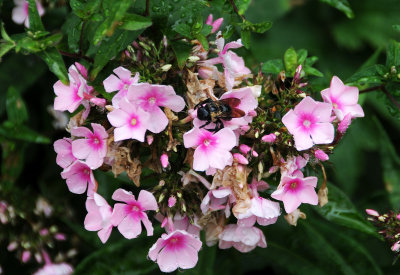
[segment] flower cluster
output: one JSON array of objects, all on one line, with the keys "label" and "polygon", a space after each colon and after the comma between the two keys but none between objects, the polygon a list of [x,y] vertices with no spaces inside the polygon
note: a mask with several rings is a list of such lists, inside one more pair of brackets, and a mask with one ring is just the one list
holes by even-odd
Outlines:
[{"label": "flower cluster", "polygon": [[[163,272],[192,268],[196,265],[203,241],[209,246],[218,244],[220,249],[234,248],[244,253],[259,247],[267,247],[267,242],[262,228],[274,224],[282,213],[281,202],[289,224],[296,225],[298,218],[306,218],[299,208],[302,204],[323,205],[328,202],[326,182],[321,183],[317,194],[318,177],[310,176],[306,166],[322,166],[354,118],[365,116],[358,102],[358,89],[343,84],[338,77],[333,77],[329,88],[320,92],[324,102],[314,101],[302,78],[304,74],[300,65],[288,85],[279,85],[284,79],[282,71],[277,81],[261,74],[254,76],[234,50],[243,46],[240,40],[226,43],[220,31],[207,51],[199,41],[193,40],[193,50],[183,70],[172,64],[164,64],[168,58],[160,55],[171,50],[165,37],[154,55],[147,39],[141,36],[132,46],[136,52],[125,52],[123,65],[114,69],[112,74],[102,81],[108,100],[88,84],[86,68],[77,62],[69,68],[69,85],[58,82],[53,86],[56,96],[53,109],[73,113],[67,128],[71,136],[54,142],[58,165],[63,169],[61,175],[72,193],[87,195],[86,205],[87,213],[84,223],[85,229],[96,232],[103,243],[107,241],[114,227],[128,240],[142,235],[143,225],[148,237],[154,234],[154,220],[159,221],[165,232],[149,250],[148,257],[157,263]],[[124,172],[138,188],[129,185],[118,188],[111,196],[115,203],[110,205],[103,189],[105,182],[97,183],[93,173],[95,169],[110,171],[117,177]],[[145,181],[154,183],[146,190],[140,188],[143,167],[150,169]],[[217,32],[223,18],[215,20],[210,16],[205,23],[212,26],[212,33]],[[152,66],[143,70],[139,62],[146,62],[152,57]],[[176,85],[177,74],[186,86]],[[205,241],[200,239],[200,230],[205,231]]]}]

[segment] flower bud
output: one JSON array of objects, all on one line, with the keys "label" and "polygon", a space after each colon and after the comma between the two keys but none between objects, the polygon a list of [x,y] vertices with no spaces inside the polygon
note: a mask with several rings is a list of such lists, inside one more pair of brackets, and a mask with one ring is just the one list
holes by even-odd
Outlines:
[{"label": "flower bud", "polygon": [[315,151],[314,154],[316,158],[322,161],[326,161],[329,160],[329,156],[323,151],[319,149]]},{"label": "flower bud", "polygon": [[163,168],[167,168],[169,164],[168,157],[169,156],[165,153],[163,153],[160,158],[161,164]]},{"label": "flower bud", "polygon": [[372,216],[379,217],[379,213],[375,210],[371,209],[367,209],[365,210],[368,215]]},{"label": "flower bud", "polygon": [[167,64],[163,66],[162,65],[161,69],[163,72],[167,72],[172,66],[171,64]]},{"label": "flower bud", "polygon": [[400,241],[399,241],[395,243],[394,243],[392,247],[391,248],[392,251],[395,252],[400,252]]},{"label": "flower bud", "polygon": [[148,135],[146,138],[148,146],[149,145],[151,145],[153,143],[154,139],[155,138],[151,135]]},{"label": "flower bud", "polygon": [[241,154],[237,153],[234,153],[233,156],[236,161],[241,164],[246,165],[249,163],[247,159]]},{"label": "flower bud", "polygon": [[200,60],[201,59],[197,56],[189,56],[188,61],[194,63]]},{"label": "flower bud", "polygon": [[23,263],[27,263],[30,259],[31,255],[31,252],[27,250],[23,251],[21,258],[21,259]]},{"label": "flower bud", "polygon": [[258,157],[259,155],[254,149],[252,152],[252,156],[254,157]]},{"label": "flower bud", "polygon": [[268,135],[264,135],[261,140],[264,142],[271,143],[275,142],[276,138],[276,135],[272,133]]},{"label": "flower bud", "polygon": [[239,147],[239,150],[244,154],[246,154],[251,150],[251,146],[250,148],[249,146],[245,144],[241,144]]},{"label": "flower bud", "polygon": [[338,127],[338,131],[343,134],[344,134],[351,123],[351,114],[349,114],[351,113],[347,114],[339,124]]},{"label": "flower bud", "polygon": [[262,86],[260,85],[255,85],[253,86],[249,86],[249,87],[252,91],[253,96],[256,98],[260,97],[261,93],[261,90]]},{"label": "flower bud", "polygon": [[169,208],[173,207],[176,203],[177,201],[176,197],[172,195],[172,196],[169,197],[168,202],[168,206]]}]

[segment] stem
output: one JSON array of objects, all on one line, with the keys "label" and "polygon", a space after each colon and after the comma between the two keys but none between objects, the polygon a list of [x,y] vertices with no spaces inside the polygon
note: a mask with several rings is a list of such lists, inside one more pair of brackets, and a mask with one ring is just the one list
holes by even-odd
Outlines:
[{"label": "stem", "polygon": [[245,17],[244,16],[239,14],[239,11],[234,1],[235,0],[230,0],[231,6],[232,4],[233,9],[238,16],[242,18],[243,22],[245,19]]},{"label": "stem", "polygon": [[59,53],[62,55],[74,58],[81,58],[91,63],[94,63],[94,59],[83,55],[81,54],[77,54],[65,52],[61,50],[59,50]]},{"label": "stem", "polygon": [[146,0],[146,7],[145,11],[144,16],[147,16],[145,17],[149,16],[150,4],[150,0]]},{"label": "stem", "polygon": [[383,88],[384,87],[383,83],[382,85],[370,87],[366,89],[362,90],[359,92],[360,94],[369,92],[378,90]]},{"label": "stem", "polygon": [[397,101],[393,96],[393,95],[388,92],[384,86],[381,89],[392,102],[400,111],[400,105]]}]

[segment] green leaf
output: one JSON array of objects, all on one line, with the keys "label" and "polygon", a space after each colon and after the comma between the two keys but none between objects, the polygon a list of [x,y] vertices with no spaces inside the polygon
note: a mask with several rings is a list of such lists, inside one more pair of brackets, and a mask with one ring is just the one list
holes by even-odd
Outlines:
[{"label": "green leaf", "polygon": [[270,29],[272,26],[272,22],[268,21],[266,21],[259,23],[255,23],[250,26],[250,30],[253,32],[262,34],[263,33]]},{"label": "green leaf", "polygon": [[266,74],[272,73],[273,74],[277,74],[284,70],[284,66],[282,60],[280,59],[273,59],[275,60],[270,60],[266,62],[262,65],[262,72]]},{"label": "green leaf", "polygon": [[119,28],[132,31],[143,29],[144,29],[151,26],[152,25],[152,21],[149,17],[145,17],[135,14],[130,14],[126,13],[124,17],[121,24],[120,24]]},{"label": "green leaf", "polygon": [[298,64],[302,64],[304,67],[304,61],[305,63],[308,53],[309,52],[305,49],[301,49],[297,51],[298,60]]},{"label": "green leaf", "polygon": [[7,33],[5,29],[4,24],[5,23],[1,22],[1,35],[2,37],[5,41],[13,43],[14,42]]},{"label": "green leaf", "polygon": [[183,69],[186,63],[186,61],[190,55],[192,48],[190,44],[181,40],[177,40],[179,41],[171,41],[171,45],[173,50],[175,53],[177,60],[178,65],[180,69]]},{"label": "green leaf", "polygon": [[102,1],[100,0],[69,0],[71,8],[76,15],[83,19],[88,19],[95,13],[99,10]]},{"label": "green leaf", "polygon": [[116,30],[112,37],[106,38],[101,44],[97,50],[94,61],[93,69],[90,74],[90,79],[93,81],[101,70],[102,70],[107,63],[121,51],[124,49],[136,39],[141,32],[142,31],[128,31]]},{"label": "green leaf", "polygon": [[348,79],[347,79],[346,83],[361,84],[361,85],[374,84],[381,84],[382,82],[382,76],[387,73],[387,70],[385,66],[379,64],[375,64],[375,65],[370,66],[362,68],[362,69],[354,74]]},{"label": "green leaf", "polygon": [[201,29],[201,34],[204,36],[208,36],[210,33],[211,35],[212,27],[211,25],[204,24],[202,30]]},{"label": "green leaf", "polygon": [[234,32],[235,30],[233,26],[231,25],[227,25],[224,30],[223,33],[223,37],[226,39],[230,38]]},{"label": "green leaf", "polygon": [[238,13],[241,15],[243,15],[248,8],[249,4],[250,6],[251,0],[235,0],[236,5],[238,9]]},{"label": "green leaf", "polygon": [[43,51],[36,54],[43,59],[47,64],[51,72],[53,72],[65,85],[69,82],[67,70],[64,62],[61,55],[57,50],[55,47]]},{"label": "green leaf", "polygon": [[1,143],[2,155],[1,178],[0,191],[6,191],[11,190],[15,182],[21,174],[24,162],[24,156],[26,145],[19,144],[9,141],[2,141]]},{"label": "green leaf", "polygon": [[28,0],[29,5],[28,8],[30,30],[34,31],[32,32],[41,31],[45,31],[45,29],[43,25],[37,9],[36,2],[35,0]]},{"label": "green leaf", "polygon": [[386,66],[390,68],[392,66],[396,66],[400,65],[400,43],[394,40],[391,40],[388,45],[386,53],[387,57],[386,62]]},{"label": "green leaf", "polygon": [[185,23],[177,23],[179,24],[174,24],[172,27],[173,30],[185,37],[191,39],[193,39],[193,37],[191,33],[191,27]]},{"label": "green leaf", "polygon": [[199,40],[203,47],[206,51],[209,49],[209,44],[208,40],[205,36],[200,33],[196,35],[196,39]]},{"label": "green leaf", "polygon": [[303,68],[304,71],[306,75],[311,75],[319,77],[323,77],[324,76],[323,73],[316,69],[310,66],[305,65]]},{"label": "green leaf", "polygon": [[251,32],[248,30],[246,30],[242,29],[241,32],[241,37],[242,43],[245,47],[245,48],[249,49],[250,47]]},{"label": "green leaf", "polygon": [[8,52],[14,48],[15,48],[15,44],[10,42],[0,42],[0,60],[1,62],[1,57],[5,55]]},{"label": "green leaf", "polygon": [[392,25],[392,27],[395,31],[400,32],[400,25]]},{"label": "green leaf", "polygon": [[50,139],[32,130],[24,125],[14,124],[13,122],[9,121],[5,121],[0,126],[0,137],[3,137],[7,139],[24,141],[36,143],[42,143],[46,144],[50,143]]},{"label": "green leaf", "polygon": [[217,246],[215,245],[210,247],[205,244],[204,238],[202,238],[203,242],[203,245],[199,253],[199,258],[198,262],[194,268],[193,269],[189,269],[185,271],[185,274],[192,275],[213,275],[215,272],[214,263],[215,265]]},{"label": "green leaf", "polygon": [[26,121],[28,120],[28,113],[24,102],[19,93],[15,88],[11,86],[8,90],[7,92],[6,105],[6,109],[8,118],[12,123],[17,124],[21,124]]},{"label": "green leaf", "polygon": [[83,22],[79,17],[74,14],[70,14],[62,27],[63,32],[67,35],[68,45],[69,48],[72,52],[77,53],[79,52],[79,45]]},{"label": "green leaf", "polygon": [[347,0],[320,0],[320,1],[328,4],[337,9],[341,11],[350,19],[354,18],[354,14]]},{"label": "green leaf", "polygon": [[296,51],[292,47],[288,49],[287,49],[285,53],[284,54],[284,63],[286,71],[289,75],[294,75],[294,73],[297,67],[298,62],[297,55]]},{"label": "green leaf", "polygon": [[357,210],[345,193],[335,186],[331,184],[328,184],[328,203],[324,206],[322,208],[318,207],[312,208],[317,212],[325,218],[330,221],[343,226],[354,229],[367,234],[380,238],[376,231],[374,227],[368,222],[364,218]]}]

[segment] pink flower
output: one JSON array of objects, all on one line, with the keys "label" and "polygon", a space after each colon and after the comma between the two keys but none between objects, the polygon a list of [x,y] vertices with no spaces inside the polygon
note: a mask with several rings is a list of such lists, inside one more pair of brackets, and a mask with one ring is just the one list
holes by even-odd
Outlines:
[{"label": "pink flower", "polygon": [[392,246],[391,249],[393,252],[400,252],[400,241],[395,242]]},{"label": "pink flower", "polygon": [[23,263],[26,263],[30,260],[31,256],[31,252],[29,250],[25,250],[22,252],[21,259]]},{"label": "pink flower", "polygon": [[276,138],[276,135],[274,133],[270,133],[272,134],[264,135],[261,139],[262,141],[267,143],[271,143],[275,142]]},{"label": "pink flower", "polygon": [[170,207],[170,208],[174,206],[175,205],[177,201],[176,197],[172,195],[172,196],[169,197],[168,202],[168,207]]},{"label": "pink flower", "polygon": [[323,151],[319,149],[315,151],[314,154],[316,158],[322,161],[326,161],[329,160],[329,156]]},{"label": "pink flower", "polygon": [[247,154],[250,150],[251,152],[251,147],[249,147],[249,146],[245,144],[241,144],[239,147],[239,149],[243,154]]},{"label": "pink flower", "polygon": [[255,227],[241,227],[235,224],[228,224],[224,229],[224,230],[219,236],[220,241],[219,242],[219,249],[227,249],[233,246],[234,248],[243,253],[249,252],[258,246],[264,248],[267,246],[265,237],[262,231]]},{"label": "pink flower", "polygon": [[300,156],[289,156],[286,161],[282,159],[281,161],[283,165],[281,167],[281,178],[282,178],[287,175],[289,175],[290,176],[299,172],[301,173],[300,169],[304,168],[307,164],[308,162],[308,158],[309,158],[307,154],[304,154],[304,157]]},{"label": "pink flower", "polygon": [[131,77],[131,71],[128,70],[120,66],[112,71],[118,76],[112,74],[107,78],[103,82],[104,88],[106,92],[111,93],[109,92],[119,91],[112,99],[112,103],[115,108],[119,108],[119,102],[122,98],[126,96],[129,86],[138,83],[139,79],[139,73],[136,73],[134,77]]},{"label": "pink flower", "polygon": [[93,132],[89,129],[85,127],[76,127],[71,129],[71,135],[78,137],[85,137],[82,139],[76,139],[72,141],[72,152],[74,156],[79,159],[84,159],[87,161],[85,163],[93,170],[98,168],[102,165],[107,152],[107,141],[108,135],[103,126],[99,125],[101,124],[92,123]]},{"label": "pink flower", "polygon": [[290,133],[294,136],[295,146],[298,151],[309,149],[315,144],[328,144],[332,142],[334,138],[334,128],[330,121],[330,117],[332,110],[332,105],[328,103],[315,102],[311,97],[305,97],[293,110],[291,109],[282,119],[282,121]]},{"label": "pink flower", "polygon": [[160,106],[166,107],[170,109],[175,112],[182,111],[185,107],[185,102],[181,96],[177,96],[172,86],[158,85],[153,85],[146,83],[140,83],[129,87],[127,96],[130,102],[134,103],[141,107],[142,109],[150,114],[152,119],[152,123],[150,123],[147,126],[150,131],[154,133],[159,133],[164,130],[167,125],[169,121],[165,114],[161,109]]},{"label": "pink flower", "polygon": [[208,212],[221,210],[225,210],[225,213],[226,217],[230,217],[230,210],[231,204],[235,202],[236,200],[231,189],[228,187],[221,187],[218,189],[210,190],[203,199],[200,206],[201,210],[204,215]]},{"label": "pink flower", "polygon": [[59,263],[57,264],[53,263],[49,263],[51,264],[47,264],[43,267],[34,273],[34,275],[69,275],[73,273],[73,269],[72,266],[66,263]]},{"label": "pink flower", "polygon": [[345,117],[339,122],[337,130],[342,134],[344,134],[350,125],[352,120],[351,117],[352,117],[351,113],[346,114],[348,115],[343,116]]},{"label": "pink flower", "polygon": [[[82,194],[88,189],[89,196],[93,192],[96,187],[95,179],[92,171],[88,165],[81,161],[77,160],[71,165],[67,168],[61,173],[62,178],[66,180],[67,185],[70,192],[77,194]],[[88,187],[89,184],[89,189]]]},{"label": "pink flower", "polygon": [[169,164],[168,157],[169,156],[165,153],[163,153],[160,158],[161,164],[163,168],[167,168]]},{"label": "pink flower", "polygon": [[264,226],[272,224],[276,222],[280,214],[280,207],[278,202],[274,202],[270,200],[260,197],[262,196],[258,196],[251,199],[251,206],[245,213],[241,213],[237,215],[238,221],[238,226],[250,227],[254,225],[257,220],[258,224]]},{"label": "pink flower", "polygon": [[362,107],[357,103],[358,101],[359,91],[357,87],[348,86],[343,84],[343,83],[337,76],[333,76],[331,81],[330,88],[321,91],[321,95],[325,102],[331,103],[333,107],[333,110],[339,120],[342,120],[347,114],[351,114],[352,118],[359,117],[364,117],[364,113]]},{"label": "pink flower", "polygon": [[119,103],[119,109],[115,109],[107,115],[109,122],[115,127],[114,132],[114,141],[119,141],[129,139],[135,139],[139,141],[144,142],[145,133],[148,126],[155,123],[148,123],[150,116],[150,114],[144,111],[139,107],[130,103],[125,100],[121,100]]},{"label": "pink flower", "polygon": [[214,134],[204,129],[193,128],[193,129],[183,135],[184,145],[187,148],[195,147],[193,166],[193,169],[199,171],[205,171],[210,167],[222,170],[226,165],[230,165],[233,159],[230,151],[236,144],[236,137],[232,130],[228,128],[224,128]]},{"label": "pink flower", "polygon": [[66,168],[73,163],[76,159],[73,155],[72,152],[72,147],[71,142],[73,141],[69,138],[64,138],[58,140],[54,142],[54,149],[57,154],[56,162],[60,167],[65,168]]},{"label": "pink flower", "polygon": [[242,154],[238,153],[235,153],[234,152],[233,157],[235,160],[236,161],[241,164],[246,165],[249,163],[246,157],[245,158]]},{"label": "pink flower", "polygon": [[366,209],[366,213],[369,215],[373,216],[378,217],[380,216],[378,212],[376,210],[370,209]]},{"label": "pink flower", "polygon": [[88,212],[85,218],[84,225],[86,230],[91,231],[98,231],[97,233],[102,243],[105,243],[108,239],[111,233],[113,226],[111,222],[111,219],[113,211],[111,207],[103,197],[96,193],[94,193],[93,196],[87,198],[86,203],[86,208]]},{"label": "pink flower", "polygon": [[[14,0],[14,2],[16,6],[12,11],[12,19],[15,23],[20,24],[24,23],[25,27],[29,28],[29,24],[28,1],[24,0]],[[43,16],[43,15],[45,11],[43,7],[40,2],[36,0],[36,4],[39,15],[39,16]]]},{"label": "pink flower", "polygon": [[276,191],[271,194],[271,197],[277,200],[281,200],[283,202],[285,210],[288,214],[292,212],[299,207],[301,203],[307,203],[313,205],[318,205],[318,196],[315,190],[317,183],[317,177],[308,177],[304,178],[300,171],[296,176],[287,176],[283,177]]},{"label": "pink flower", "polygon": [[223,18],[219,18],[214,21],[213,20],[213,16],[214,15],[210,14],[207,19],[206,24],[212,26],[212,28],[211,33],[215,33],[220,27],[223,21]]},{"label": "pink flower", "polygon": [[93,90],[93,88],[87,85],[85,78],[79,74],[78,70],[73,64],[69,68],[69,86],[63,84],[60,80],[55,83],[53,87],[54,91],[57,96],[54,101],[54,109],[60,111],[68,111],[72,113],[78,108],[80,104],[84,105],[87,110],[89,107],[89,101],[85,98],[89,98]]},{"label": "pink flower", "polygon": [[145,211],[152,210],[154,211],[158,209],[157,203],[153,194],[145,190],[141,190],[138,197],[137,201],[132,193],[120,188],[116,190],[112,196],[113,200],[125,202],[125,204],[121,203],[114,204],[114,211],[111,220],[114,226],[118,226],[118,229],[123,236],[128,239],[136,238],[142,231],[141,220],[147,231],[147,235],[149,236],[153,235],[153,227],[145,212]]},{"label": "pink flower", "polygon": [[170,272],[174,271],[178,268],[185,269],[193,268],[196,264],[198,260],[198,253],[202,245],[201,241],[192,235],[182,230],[177,230],[167,234],[163,234],[157,241],[150,249],[148,255],[150,259],[156,262],[159,266],[162,272]]}]

